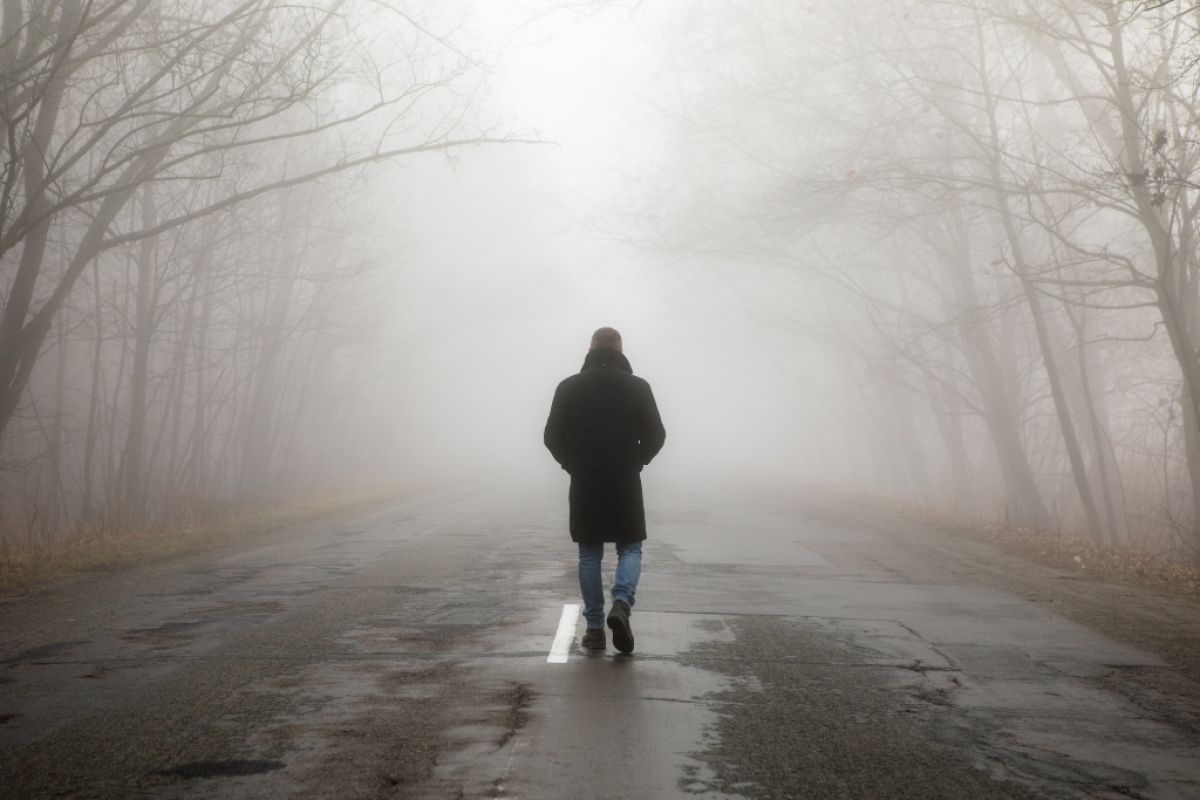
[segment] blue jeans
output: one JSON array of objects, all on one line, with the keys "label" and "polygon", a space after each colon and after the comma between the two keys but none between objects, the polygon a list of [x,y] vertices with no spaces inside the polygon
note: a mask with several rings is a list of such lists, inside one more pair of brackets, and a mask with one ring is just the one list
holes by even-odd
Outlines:
[{"label": "blue jeans", "polygon": [[[603,628],[605,623],[604,606],[604,590],[601,569],[605,546],[601,543],[593,544],[578,543],[579,563],[578,570],[581,592],[584,605],[583,613],[589,629]],[[612,599],[624,601],[631,609],[635,601],[635,595],[641,569],[642,542],[616,544],[618,560],[612,588]]]}]

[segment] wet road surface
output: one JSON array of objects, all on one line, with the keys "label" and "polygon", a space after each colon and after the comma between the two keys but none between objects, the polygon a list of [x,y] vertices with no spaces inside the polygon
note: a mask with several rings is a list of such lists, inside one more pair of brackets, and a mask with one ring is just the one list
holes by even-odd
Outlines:
[{"label": "wet road surface", "polygon": [[[441,493],[119,573],[62,580],[0,602],[0,792],[6,798],[328,798],[1017,797],[1200,798],[1200,685],[1160,655],[1104,635],[1039,599],[1037,585],[1055,591],[1072,577],[948,538],[904,533],[899,523],[821,498],[762,499],[659,493],[648,503],[651,534],[634,615],[635,654],[581,652],[579,619],[564,664],[547,660],[565,604],[579,603],[563,496],[476,491]],[[1155,598],[1148,616],[1173,619],[1183,641],[1197,642],[1200,620],[1190,601]],[[1120,589],[1122,608],[1144,602],[1134,590]]]}]

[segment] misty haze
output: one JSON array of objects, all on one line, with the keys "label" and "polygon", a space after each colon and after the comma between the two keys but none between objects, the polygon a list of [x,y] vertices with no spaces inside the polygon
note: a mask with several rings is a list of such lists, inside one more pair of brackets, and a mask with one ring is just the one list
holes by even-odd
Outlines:
[{"label": "misty haze", "polygon": [[15,798],[1196,798],[1200,788],[1200,4],[1179,0],[0,0],[0,798]]}]

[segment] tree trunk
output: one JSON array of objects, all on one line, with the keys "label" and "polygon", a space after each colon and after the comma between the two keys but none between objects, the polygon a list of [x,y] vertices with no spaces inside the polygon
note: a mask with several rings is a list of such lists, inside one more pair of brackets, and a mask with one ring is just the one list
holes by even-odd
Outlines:
[{"label": "tree trunk", "polygon": [[[143,473],[147,417],[147,390],[149,378],[149,358],[155,325],[155,311],[153,305],[156,264],[155,241],[148,238],[141,242],[138,253],[135,303],[134,344],[130,383],[129,426],[124,452],[121,496],[125,512],[135,519],[140,519],[145,510],[146,496]],[[142,191],[142,224],[146,227],[153,227],[157,217],[153,184],[146,184]]]},{"label": "tree trunk", "polygon": [[[242,487],[252,492],[260,491],[267,487],[270,477],[275,429],[279,422],[275,413],[281,354],[288,335],[286,326],[299,267],[296,237],[285,235],[281,263],[283,272],[268,300],[267,324],[261,335],[255,372],[255,380],[251,380],[251,397],[246,411],[242,466]],[[288,206],[285,202],[281,207],[281,217],[286,219]]]},{"label": "tree trunk", "polygon": [[[1084,403],[1092,443],[1093,457],[1099,481],[1099,486],[1108,522],[1109,543],[1115,546],[1119,544],[1126,527],[1124,517],[1124,500],[1118,465],[1113,457],[1106,416],[1097,399],[1102,391],[1102,383],[1093,381],[1088,355],[1090,349],[1086,341],[1086,329],[1081,319],[1077,328],[1077,366],[1080,377],[1080,389]],[[1116,509],[1120,499],[1121,513]]]},{"label": "tree trunk", "polygon": [[984,413],[983,417],[998,458],[1009,504],[1014,504],[1018,519],[1039,531],[1050,530],[1051,521],[1032,470],[1024,447],[1018,413],[1005,380],[1003,370],[982,317],[984,310],[980,304],[970,267],[971,261],[967,227],[957,206],[952,206],[947,213],[952,244],[942,260],[949,274],[961,315],[967,319],[960,346],[979,394]]},{"label": "tree trunk", "polygon": [[[210,488],[208,478],[209,441],[211,433],[209,428],[210,400],[214,390],[208,381],[208,344],[213,312],[215,289],[215,276],[213,270],[209,269],[203,275],[201,308],[197,325],[195,352],[195,402],[190,461],[186,483],[193,501],[205,506],[208,502]],[[218,226],[214,221],[204,245],[206,253],[211,254],[215,248]]]},{"label": "tree trunk", "polygon": [[54,489],[55,500],[48,522],[50,528],[54,533],[58,532],[68,512],[65,483],[63,472],[63,455],[62,451],[64,422],[67,412],[65,401],[65,389],[67,368],[69,316],[65,309],[58,321],[54,400],[51,433],[49,445],[50,468]]},{"label": "tree trunk", "polygon": [[[1041,298],[1029,275],[1022,245],[1002,187],[999,168],[993,158],[989,162],[998,209],[1017,275],[1031,315],[1042,361],[1045,369],[1056,413],[1074,480],[1091,534],[1096,539],[1102,542],[1109,538],[1099,516],[1086,470],[1072,416],[1063,388],[1061,376],[1054,357],[1055,348],[1043,310]],[[992,123],[993,143],[996,131],[994,116],[991,111],[990,92],[984,79],[985,100],[989,103],[989,117]]]},{"label": "tree trunk", "polygon": [[928,395],[934,402],[934,415],[949,462],[950,468],[951,506],[955,511],[962,512],[970,508],[972,489],[972,467],[963,436],[959,399],[952,388],[948,387],[943,381],[930,379],[927,384]]},{"label": "tree trunk", "polygon": [[99,275],[95,275],[93,281],[94,318],[95,322],[95,338],[93,345],[91,388],[82,470],[82,492],[78,524],[79,530],[89,522],[92,514],[93,478],[96,443],[98,434],[103,368],[103,343],[104,343],[102,298]]},{"label": "tree trunk", "polygon": [[[39,105],[36,120],[22,149],[19,161],[12,166],[23,171],[25,215],[38,220],[22,240],[21,256],[0,317],[0,439],[19,403],[32,368],[29,350],[35,341],[39,352],[46,332],[28,328],[26,324],[38,279],[43,266],[52,218],[47,212],[50,206],[46,183],[46,164],[52,160],[51,146],[66,87],[65,75],[58,74],[47,79]],[[78,0],[68,0],[61,12],[64,27],[79,16]],[[32,36],[35,25],[27,34]]]},{"label": "tree trunk", "polygon": [[1120,152],[1113,154],[1122,167],[1138,212],[1138,219],[1146,232],[1154,254],[1157,273],[1157,304],[1184,382],[1183,413],[1189,417],[1184,429],[1189,432],[1186,448],[1192,495],[1191,545],[1195,556],[1200,557],[1200,456],[1200,364],[1197,360],[1197,351],[1187,326],[1186,299],[1183,294],[1181,255],[1175,249],[1169,221],[1163,215],[1163,205],[1151,195],[1143,153],[1146,137],[1138,118],[1136,105],[1132,95],[1131,80],[1124,56],[1123,28],[1125,20],[1112,5],[1103,5],[1109,32],[1109,47],[1114,78],[1114,99],[1120,114]]}]

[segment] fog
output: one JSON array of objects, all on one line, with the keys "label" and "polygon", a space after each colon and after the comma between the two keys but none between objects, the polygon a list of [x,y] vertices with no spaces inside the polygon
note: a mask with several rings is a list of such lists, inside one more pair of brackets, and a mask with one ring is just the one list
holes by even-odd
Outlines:
[{"label": "fog", "polygon": [[0,346],[0,540],[7,549],[133,528],[165,528],[260,502],[415,486],[473,486],[497,481],[564,490],[566,480],[541,443],[554,386],[580,367],[594,328],[618,328],[635,373],[651,381],[667,431],[667,446],[643,476],[653,488],[851,491],[972,518],[1191,558],[1200,552],[1200,404],[1197,155],[1197,12],[1184,3],[970,0],[959,3],[705,2],[318,3],[305,9],[268,1],[162,4],[110,0],[82,9],[71,3],[6,3],[0,22],[5,97]]},{"label": "fog", "polygon": [[638,189],[670,160],[669,122],[655,109],[670,88],[646,82],[659,68],[652,40],[679,9],[675,3],[628,12],[617,9],[580,19],[555,15],[531,27],[535,5],[483,9],[488,29],[503,34],[487,107],[519,128],[531,128],[548,143],[459,154],[451,170],[430,162],[405,175],[422,186],[416,204],[390,203],[402,219],[406,288],[428,305],[428,315],[397,321],[420,346],[410,357],[414,372],[390,376],[397,403],[408,407],[420,422],[393,431],[422,453],[422,471],[431,467],[451,480],[463,471],[557,480],[561,475],[539,440],[554,385],[581,364],[592,329],[608,324],[623,332],[634,371],[650,379],[673,437],[654,468],[657,477],[674,486],[699,481],[771,479],[783,484],[812,469],[803,451],[820,443],[836,406],[822,396],[817,374],[804,375],[808,346],[753,319],[737,295],[757,289],[764,276],[725,274],[707,264],[670,257],[648,242],[631,242],[627,217],[647,201]]}]

